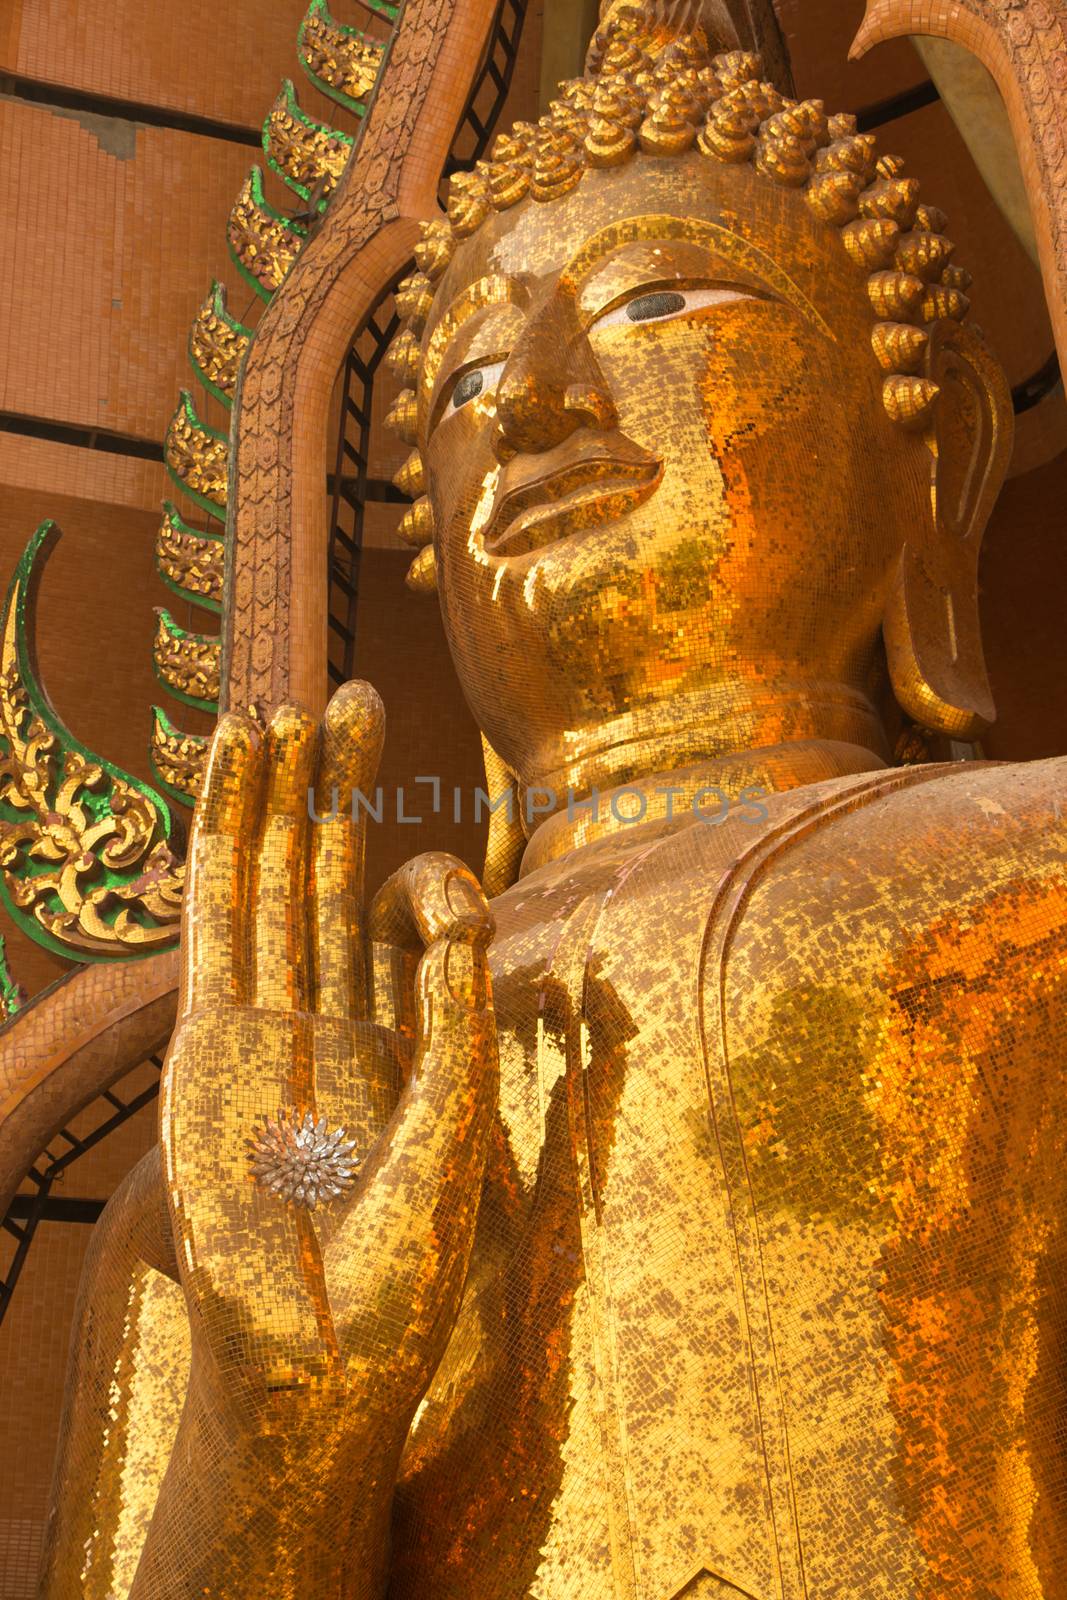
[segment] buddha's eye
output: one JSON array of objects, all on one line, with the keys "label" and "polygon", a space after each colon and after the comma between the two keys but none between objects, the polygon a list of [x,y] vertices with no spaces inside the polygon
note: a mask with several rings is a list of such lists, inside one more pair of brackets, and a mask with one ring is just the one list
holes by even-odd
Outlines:
[{"label": "buddha's eye", "polygon": [[475,398],[483,392],[484,386],[484,373],[480,370],[475,370],[465,374],[457,384],[453,392],[452,401],[454,409],[458,409],[470,400]]},{"label": "buddha's eye", "polygon": [[482,366],[469,369],[461,374],[454,382],[442,415],[443,420],[476,399],[490,396],[494,391],[506,364],[503,360]]},{"label": "buddha's eye", "polygon": [[675,291],[662,291],[641,296],[625,305],[624,309],[626,317],[632,322],[643,322],[662,319],[686,309],[687,302],[685,294]]},{"label": "buddha's eye", "polygon": [[613,308],[599,318],[595,324],[598,329],[671,320],[706,308],[757,299],[757,295],[735,287],[720,286],[714,287],[675,289],[661,289],[641,294]]}]

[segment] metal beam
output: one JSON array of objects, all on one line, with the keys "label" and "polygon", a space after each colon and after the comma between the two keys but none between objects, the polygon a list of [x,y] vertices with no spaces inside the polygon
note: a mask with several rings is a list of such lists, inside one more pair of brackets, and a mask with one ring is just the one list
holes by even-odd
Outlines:
[{"label": "metal beam", "polygon": [[[94,1224],[107,1204],[103,1199],[49,1196],[41,1204],[38,1211],[38,1220],[44,1222],[70,1222]],[[7,1216],[17,1221],[27,1220],[34,1209],[36,1197],[31,1195],[18,1195],[13,1198]]]}]

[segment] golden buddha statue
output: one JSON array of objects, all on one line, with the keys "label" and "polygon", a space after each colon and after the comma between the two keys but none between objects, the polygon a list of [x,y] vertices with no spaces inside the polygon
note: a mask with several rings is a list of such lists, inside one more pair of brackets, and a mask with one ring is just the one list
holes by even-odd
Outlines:
[{"label": "golden buddha statue", "polygon": [[215,1600],[668,1600],[739,1595],[754,1600],[1052,1600],[1067,1551],[1064,1370],[1067,1093],[1059,1061],[1067,948],[1060,763],[892,765],[902,715],[947,740],[974,741],[993,714],[978,631],[977,549],[1011,451],[1011,398],[976,329],[941,215],[850,120],[780,96],[750,54],[712,55],[701,28],[622,3],[596,35],[587,75],[454,188],[449,217],[426,228],[395,359],[413,380],[394,417],[413,442],[415,585],[436,585],[456,667],[483,734],[494,813],[484,888],[451,856],[419,857],[362,909],[363,795],[372,788],[384,722],[374,690],[350,684],[318,722],[299,708],[221,720],[190,845],[180,1018],[165,1073],[161,1165],[138,1168],[100,1225],[65,1421],[43,1594]]}]

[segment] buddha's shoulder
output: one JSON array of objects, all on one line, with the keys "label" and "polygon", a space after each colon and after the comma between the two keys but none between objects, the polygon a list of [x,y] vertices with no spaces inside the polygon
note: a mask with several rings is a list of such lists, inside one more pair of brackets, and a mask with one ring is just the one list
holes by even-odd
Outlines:
[{"label": "buddha's shoulder", "polygon": [[1020,947],[1049,942],[1067,954],[1067,757],[1024,764],[965,763],[884,775],[880,781],[823,790],[818,802],[736,870],[750,878],[733,937],[764,970],[778,959],[827,976],[870,973],[896,966],[904,951],[926,948],[934,963],[979,938],[982,963],[995,962]]},{"label": "buddha's shoulder", "polygon": [[667,950],[673,964],[684,949],[714,949],[712,922],[733,947],[778,929],[787,940],[816,940],[821,950],[863,935],[864,925],[877,924],[884,940],[893,926],[910,927],[947,912],[976,915],[981,902],[1058,890],[1067,920],[1067,758],[1030,763],[957,763],[856,775],[767,796],[765,805],[719,828],[697,821],[673,831],[631,830],[529,877],[494,903],[498,924],[496,957],[501,976],[514,967],[529,975],[549,954],[571,949],[567,928],[585,949],[592,917],[600,940],[615,940],[643,972]]},{"label": "buddha's shoulder", "polygon": [[887,873],[898,882],[913,875],[921,879],[950,872],[956,877],[961,865],[986,863],[989,872],[1062,872],[1067,862],[1067,757],[1024,763],[958,763],[886,773],[868,783],[846,785],[839,793],[824,789],[820,805],[797,826],[799,852],[810,869],[816,860],[833,861],[867,878]]},{"label": "buddha's shoulder", "polygon": [[529,1081],[535,1018],[548,971],[570,984],[593,970],[639,1031],[658,1037],[668,1019],[684,1038],[697,992],[705,996],[702,1016],[727,1015],[735,1048],[778,1026],[782,1007],[805,1006],[810,995],[844,996],[864,1016],[927,987],[943,1007],[958,1006],[962,1028],[977,986],[999,993],[1008,1015],[1036,1006],[1034,985],[1052,984],[1067,997],[1067,758],[1025,764],[967,763],[857,775],[767,797],[766,814],[714,828],[698,821],[658,838],[618,836],[615,856],[592,848],[556,876],[546,871],[524,881],[501,900],[493,962],[499,1018],[511,1028],[516,1049],[502,1052],[502,1072],[522,1089]]}]

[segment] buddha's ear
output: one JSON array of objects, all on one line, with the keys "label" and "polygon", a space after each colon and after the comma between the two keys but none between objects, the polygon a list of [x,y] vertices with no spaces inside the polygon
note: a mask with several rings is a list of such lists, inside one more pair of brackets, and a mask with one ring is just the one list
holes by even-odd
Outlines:
[{"label": "buddha's ear", "polygon": [[1014,421],[1010,391],[1004,372],[978,332],[947,318],[932,327],[925,359],[925,377],[938,386],[938,395],[927,416],[925,441],[931,455],[931,513],[904,544],[882,624],[893,691],[901,707],[920,725],[959,740],[974,740],[996,718],[982,651],[978,607],[978,561],[982,537],[1011,460]]}]

